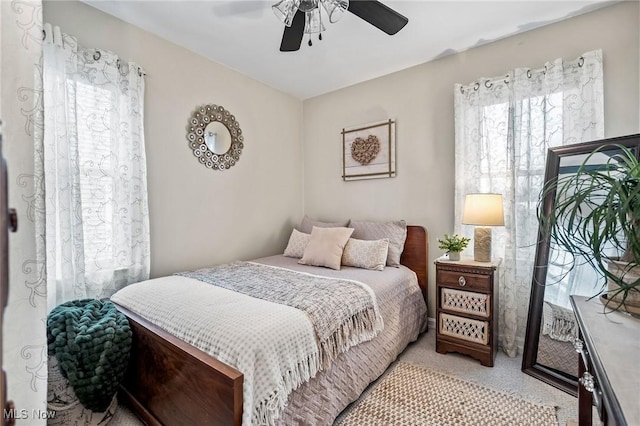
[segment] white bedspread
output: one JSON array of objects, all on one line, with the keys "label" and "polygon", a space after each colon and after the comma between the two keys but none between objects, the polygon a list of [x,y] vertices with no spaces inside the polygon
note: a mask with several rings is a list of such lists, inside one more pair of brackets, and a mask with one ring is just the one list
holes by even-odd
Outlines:
[{"label": "white bedspread", "polygon": [[[179,276],[171,276],[147,281],[126,287],[111,297],[113,301],[137,313],[168,332],[242,372],[244,376],[242,425],[271,423],[283,407],[290,392],[302,381],[307,381],[318,369],[318,350],[312,325],[304,312],[294,308],[254,298],[193,279]],[[262,401],[268,401],[269,416],[258,418],[257,406]],[[292,372],[289,376],[302,373],[304,377],[283,377],[281,372]],[[306,360],[306,367],[300,368],[299,360]]]}]

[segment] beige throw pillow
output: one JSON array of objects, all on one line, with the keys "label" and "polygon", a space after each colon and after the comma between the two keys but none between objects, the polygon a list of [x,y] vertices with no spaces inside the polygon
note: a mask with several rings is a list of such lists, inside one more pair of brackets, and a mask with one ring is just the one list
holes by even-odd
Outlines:
[{"label": "beige throw pillow", "polygon": [[306,247],[310,240],[311,236],[312,235],[301,232],[294,228],[292,232],[286,248],[282,256],[300,258],[303,256]]},{"label": "beige throw pillow", "polygon": [[347,243],[343,251],[342,262],[343,265],[380,271],[384,269],[386,263],[389,245],[389,238],[371,241],[361,240],[350,238]]},{"label": "beige throw pillow", "polygon": [[302,259],[297,263],[307,265],[328,267],[336,270],[340,270],[342,256],[344,248],[353,232],[353,229],[341,227],[335,228],[322,228],[313,226],[309,243],[306,247]]}]

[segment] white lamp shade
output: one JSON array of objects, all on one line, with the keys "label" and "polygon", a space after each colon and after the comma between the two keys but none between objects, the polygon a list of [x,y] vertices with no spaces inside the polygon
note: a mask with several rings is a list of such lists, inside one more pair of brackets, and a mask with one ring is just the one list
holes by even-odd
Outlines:
[{"label": "white lamp shade", "polygon": [[477,194],[470,194],[466,195],[462,221],[462,224],[484,226],[504,226],[503,200],[501,194],[479,193]]}]

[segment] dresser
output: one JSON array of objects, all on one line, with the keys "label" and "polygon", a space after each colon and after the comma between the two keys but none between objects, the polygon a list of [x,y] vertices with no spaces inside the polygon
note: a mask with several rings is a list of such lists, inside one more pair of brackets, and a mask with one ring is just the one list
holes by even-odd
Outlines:
[{"label": "dresser", "polygon": [[581,296],[571,296],[571,300],[579,327],[580,333],[579,340],[573,343],[579,353],[579,387],[578,392],[579,426],[592,425],[592,403],[596,408],[603,425],[640,425],[640,320],[621,312],[611,312],[604,314],[604,306],[597,298],[591,299]]},{"label": "dresser", "polygon": [[436,349],[438,353],[456,352],[468,355],[480,361],[482,365],[492,367],[497,352],[498,304],[498,290],[497,269],[500,261],[486,262],[477,262],[469,258],[463,258],[459,262],[442,259],[436,259]]}]

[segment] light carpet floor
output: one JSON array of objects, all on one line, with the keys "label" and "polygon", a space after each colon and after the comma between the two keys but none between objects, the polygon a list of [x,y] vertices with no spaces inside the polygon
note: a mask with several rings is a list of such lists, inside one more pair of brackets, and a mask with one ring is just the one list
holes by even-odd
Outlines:
[{"label": "light carpet floor", "polygon": [[[346,414],[356,406],[358,402],[374,388],[375,384],[384,378],[399,361],[422,366],[448,374],[489,388],[519,396],[533,403],[558,407],[557,415],[560,426],[564,426],[568,420],[577,420],[577,399],[570,395],[521,372],[522,357],[510,358],[499,351],[493,368],[485,367],[475,360],[467,356],[451,353],[445,355],[435,352],[435,330],[430,330],[407,348],[385,373],[364,392],[360,400],[351,405],[338,417],[337,421],[342,420]],[[143,424],[125,407],[121,405],[110,424],[116,426],[139,426]]]}]

